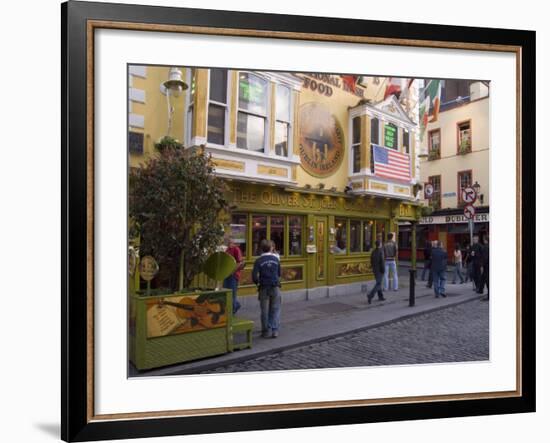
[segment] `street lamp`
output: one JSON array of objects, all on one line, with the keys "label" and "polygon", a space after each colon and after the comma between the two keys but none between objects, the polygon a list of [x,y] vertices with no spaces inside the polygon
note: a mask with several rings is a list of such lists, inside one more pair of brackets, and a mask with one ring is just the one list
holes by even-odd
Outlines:
[{"label": "street lamp", "polygon": [[173,100],[178,97],[182,91],[188,89],[188,85],[182,80],[182,73],[180,69],[175,67],[171,67],[169,71],[168,80],[167,80],[161,84],[161,91],[166,95],[167,101],[168,117],[168,121],[167,136],[170,136],[171,131],[172,127],[172,123],[174,108]]},{"label": "street lamp", "polygon": [[477,181],[476,181],[473,186],[472,186],[476,193],[476,196],[478,196],[480,192],[481,187]]}]

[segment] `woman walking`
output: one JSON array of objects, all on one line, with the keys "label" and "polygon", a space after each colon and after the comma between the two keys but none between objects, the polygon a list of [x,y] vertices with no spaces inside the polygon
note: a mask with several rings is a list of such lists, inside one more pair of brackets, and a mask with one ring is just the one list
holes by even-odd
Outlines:
[{"label": "woman walking", "polygon": [[461,285],[462,284],[464,283],[464,279],[462,273],[462,252],[460,248],[460,245],[458,243],[455,245],[455,249],[453,253],[454,271],[452,284],[456,284],[457,279],[457,275],[459,277]]}]

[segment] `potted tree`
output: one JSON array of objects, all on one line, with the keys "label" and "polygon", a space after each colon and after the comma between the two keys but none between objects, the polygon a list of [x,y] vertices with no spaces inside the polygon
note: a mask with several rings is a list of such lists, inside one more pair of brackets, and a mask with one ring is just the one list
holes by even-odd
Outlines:
[{"label": "potted tree", "polygon": [[[163,283],[151,291],[140,291],[139,284],[130,296],[130,335],[131,349],[130,358],[139,370],[225,353],[231,348],[231,326],[232,316],[230,291],[216,288],[196,288],[191,285],[198,274],[202,272],[207,259],[216,252],[223,239],[224,232],[221,220],[228,207],[225,183],[213,173],[214,167],[210,157],[202,149],[188,150],[175,140],[165,136],[157,145],[157,155],[138,168],[130,172],[129,189],[130,238],[139,238],[139,257],[150,256],[158,262]],[[224,269],[232,272],[231,266],[224,262]]]}]

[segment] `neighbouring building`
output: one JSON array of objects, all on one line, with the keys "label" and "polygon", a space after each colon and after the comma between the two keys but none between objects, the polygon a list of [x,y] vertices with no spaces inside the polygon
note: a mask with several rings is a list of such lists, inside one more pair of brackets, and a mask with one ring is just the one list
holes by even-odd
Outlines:
[{"label": "neighbouring building", "polygon": [[389,232],[398,232],[400,223],[418,220],[420,212],[415,185],[420,182],[417,109],[408,104],[418,102],[418,89],[413,82],[407,82],[407,95],[400,101],[393,95],[384,96],[388,79],[383,78],[301,73],[266,72],[224,69],[201,69],[177,67],[189,89],[168,102],[163,83],[168,79],[170,67],[129,66],[129,167],[136,167],[154,154],[154,143],[168,132],[167,106],[173,110],[170,135],[182,141],[186,150],[201,146],[212,156],[218,174],[229,182],[232,209],[227,230],[240,246],[247,264],[241,276],[240,295],[256,293],[251,277],[252,264],[259,251],[260,241],[264,238],[274,240],[281,257],[284,296],[315,297],[360,290],[361,283],[371,279],[370,256],[374,241],[378,238],[385,239]]},{"label": "neighbouring building", "polygon": [[[441,240],[450,255],[457,243],[463,247],[470,242],[468,222],[463,212],[465,204],[462,198],[462,190],[466,187],[479,186],[478,197],[474,204],[476,212],[474,220],[474,232],[481,236],[488,235],[490,215],[489,208],[490,195],[489,166],[490,147],[489,94],[489,82],[465,80],[443,80],[441,84],[441,90],[439,110],[437,117],[427,121],[427,125],[421,131],[421,149],[423,153],[420,166],[421,182],[425,185],[429,183],[433,188],[433,195],[423,200],[424,204],[432,208],[433,212],[421,218],[417,230],[417,243],[420,257],[426,240]],[[402,227],[400,242],[402,256],[407,256],[409,242],[406,228]],[[421,96],[429,86],[428,80]],[[422,197],[427,197],[424,191]]]}]

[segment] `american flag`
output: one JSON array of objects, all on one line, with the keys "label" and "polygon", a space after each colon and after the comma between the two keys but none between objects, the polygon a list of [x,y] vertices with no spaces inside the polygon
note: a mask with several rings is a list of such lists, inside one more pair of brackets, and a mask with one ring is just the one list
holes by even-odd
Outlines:
[{"label": "american flag", "polygon": [[410,181],[410,159],[408,154],[401,153],[392,149],[389,149],[373,144],[374,168],[374,175],[379,177],[404,181]]}]

